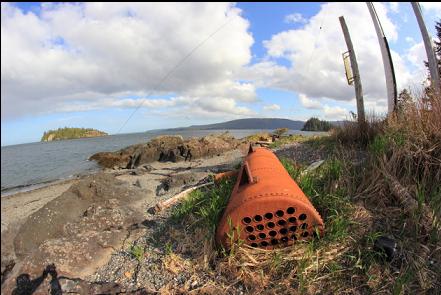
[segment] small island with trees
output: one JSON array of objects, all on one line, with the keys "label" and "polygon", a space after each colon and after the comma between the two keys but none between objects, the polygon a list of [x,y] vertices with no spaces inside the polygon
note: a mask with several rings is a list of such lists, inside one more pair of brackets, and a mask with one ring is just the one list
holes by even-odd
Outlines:
[{"label": "small island with trees", "polygon": [[318,118],[313,117],[308,120],[305,123],[302,129],[300,130],[305,131],[329,131],[333,126],[330,122],[326,121],[319,120]]},{"label": "small island with trees", "polygon": [[41,141],[51,141],[58,140],[75,139],[81,138],[94,137],[107,136],[108,134],[104,132],[95,129],[89,128],[75,128],[65,127],[63,128],[59,128],[56,130],[51,130],[44,132],[43,137],[42,135]]}]

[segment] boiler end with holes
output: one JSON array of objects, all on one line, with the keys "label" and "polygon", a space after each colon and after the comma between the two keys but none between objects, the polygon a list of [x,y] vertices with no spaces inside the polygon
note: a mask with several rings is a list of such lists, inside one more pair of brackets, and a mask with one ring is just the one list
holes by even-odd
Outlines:
[{"label": "boiler end with holes", "polygon": [[296,183],[290,176],[273,152],[265,148],[251,148],[241,167],[228,204],[218,225],[216,233],[216,241],[228,249],[231,243],[239,239],[250,246],[271,249],[277,246],[287,246],[293,244],[296,240],[307,239],[318,233],[322,235],[324,231],[324,224],[322,218]]}]

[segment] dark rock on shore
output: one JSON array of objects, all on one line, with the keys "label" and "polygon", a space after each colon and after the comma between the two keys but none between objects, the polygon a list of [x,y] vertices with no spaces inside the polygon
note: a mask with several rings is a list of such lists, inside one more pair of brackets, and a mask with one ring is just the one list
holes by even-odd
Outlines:
[{"label": "dark rock on shore", "polygon": [[170,176],[161,181],[160,185],[157,186],[156,191],[156,195],[159,196],[164,194],[170,190],[175,188],[184,187],[188,184],[194,184],[196,180],[195,175],[195,173],[180,173],[182,174],[178,174],[171,176]]},{"label": "dark rock on shore", "polygon": [[92,155],[89,160],[94,160],[100,165],[107,168],[112,168],[117,165],[122,168],[133,169],[140,165],[156,161],[167,162],[191,161],[193,159],[204,157],[210,157],[218,155],[224,152],[238,148],[246,148],[247,142],[236,139],[227,133],[217,135],[210,135],[199,138],[193,138],[185,140],[180,135],[168,136],[160,136],[153,139],[149,142],[144,144],[133,145],[115,152],[103,152]]}]

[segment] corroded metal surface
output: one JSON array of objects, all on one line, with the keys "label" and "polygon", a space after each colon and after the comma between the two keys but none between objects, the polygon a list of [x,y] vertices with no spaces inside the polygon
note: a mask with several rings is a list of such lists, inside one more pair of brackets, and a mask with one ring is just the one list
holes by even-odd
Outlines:
[{"label": "corroded metal surface", "polygon": [[[317,230],[322,236],[324,229],[324,225],[322,219],[309,200],[290,176],[273,152],[265,148],[255,148],[250,150],[243,163],[229,202],[219,223],[216,234],[216,241],[228,249],[230,243],[238,238],[250,246],[271,249],[275,247],[286,246],[293,244],[297,240],[312,238]],[[230,239],[234,231],[234,238]]]}]

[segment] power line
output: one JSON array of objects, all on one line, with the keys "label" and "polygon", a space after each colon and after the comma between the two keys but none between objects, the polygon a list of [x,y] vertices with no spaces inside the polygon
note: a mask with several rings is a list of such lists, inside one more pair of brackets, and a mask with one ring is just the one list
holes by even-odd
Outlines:
[{"label": "power line", "polygon": [[[178,68],[198,49],[211,38],[217,33],[221,30],[238,15],[234,15],[228,19],[220,26],[197,45],[186,55],[164,76],[162,78],[154,88],[147,94],[146,99],[150,97],[154,92],[156,92],[165,80],[170,77],[173,72]],[[141,102],[130,115],[120,128],[118,130],[116,134],[119,134],[120,132],[125,126],[137,111],[141,108],[145,101],[145,99],[140,101]]]},{"label": "power line", "polygon": [[312,51],[308,61],[306,70],[305,71],[306,74],[309,74],[310,66],[312,59],[312,58],[314,55],[316,48],[315,43],[316,45],[316,41],[320,41],[320,38],[323,26],[324,20],[325,19],[327,14],[327,10],[325,10],[322,17],[317,38],[314,41],[314,47]]}]

